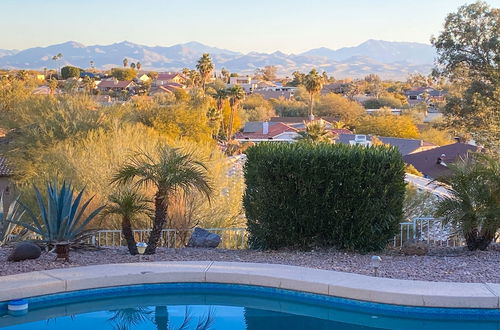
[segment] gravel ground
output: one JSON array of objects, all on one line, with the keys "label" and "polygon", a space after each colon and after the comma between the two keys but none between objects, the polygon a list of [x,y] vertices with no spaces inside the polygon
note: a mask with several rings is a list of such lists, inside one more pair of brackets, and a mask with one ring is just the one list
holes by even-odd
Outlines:
[{"label": "gravel ground", "polygon": [[[407,256],[401,255],[396,251],[388,251],[379,254],[382,259],[379,276],[389,278],[436,281],[475,282],[485,282],[500,283],[500,246],[492,246],[489,251],[479,251],[471,252],[461,248],[443,248],[431,250],[427,256]],[[226,261],[267,263],[293,265],[370,275],[373,271],[370,267],[371,254],[363,255],[354,253],[326,250],[306,252],[236,250],[214,249],[197,249],[191,248],[173,249],[159,248],[156,255],[143,257],[143,262],[156,261]],[[70,255],[71,261],[66,263],[59,261],[54,261],[55,255],[44,251],[39,259],[20,262],[7,262],[6,260],[12,248],[5,247],[0,249],[0,275],[8,275],[32,271],[110,263],[117,263],[138,262],[139,256],[130,256],[125,248],[106,248],[95,250],[73,250]]]}]

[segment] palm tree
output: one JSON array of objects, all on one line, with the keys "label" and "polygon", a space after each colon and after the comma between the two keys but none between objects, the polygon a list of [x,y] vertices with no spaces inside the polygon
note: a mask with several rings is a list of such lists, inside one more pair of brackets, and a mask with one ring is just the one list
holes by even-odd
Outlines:
[{"label": "palm tree", "polygon": [[134,69],[136,68],[136,64],[132,62],[130,65],[131,68]]},{"label": "palm tree", "polygon": [[314,104],[314,96],[318,94],[321,90],[323,86],[323,78],[317,73],[316,69],[312,69],[305,77],[304,81],[304,85],[306,89],[310,96],[310,105],[309,118],[310,120],[314,120],[313,108]]},{"label": "palm tree", "polygon": [[[62,53],[58,53],[58,54],[52,57],[52,59],[54,62],[55,63],[63,57],[63,54]],[[60,72],[60,66],[59,68],[59,74]],[[57,65],[56,68],[57,70]]]},{"label": "palm tree", "polygon": [[214,69],[214,66],[211,59],[209,54],[208,53],[204,53],[197,63],[196,67],[200,74],[202,85],[203,91],[205,91],[205,86],[206,82],[211,75]]},{"label": "palm tree", "polygon": [[136,65],[137,70],[140,70],[142,66],[143,65],[139,62],[137,62]]},{"label": "palm tree", "polygon": [[92,90],[94,89],[95,85],[94,79],[89,77],[90,76],[85,76],[82,81],[82,83],[84,87],[88,94],[91,94]]},{"label": "palm tree", "polygon": [[227,139],[230,140],[232,136],[233,132],[233,130],[234,114],[242,99],[243,100],[244,99],[246,94],[244,90],[241,86],[237,85],[235,85],[227,90],[227,94],[229,97],[229,99],[231,110],[229,122],[227,135]]},{"label": "palm tree", "polygon": [[50,95],[54,95],[55,92],[58,86],[58,81],[55,79],[52,78],[48,80],[48,86],[50,93]]},{"label": "palm tree", "polygon": [[181,192],[186,194],[193,190],[199,191],[209,199],[212,193],[212,189],[206,166],[202,161],[195,160],[193,153],[184,152],[177,148],[172,148],[165,145],[157,145],[154,155],[143,151],[133,155],[117,172],[112,179],[112,183],[126,184],[135,180],[136,187],[154,187],[156,191],[154,199],[155,212],[154,217],[153,226],[145,254],[154,254],[163,229],[166,221],[169,199],[174,194]]},{"label": "palm tree", "polygon": [[128,66],[128,60],[129,59],[125,58],[123,60],[123,66],[126,67]]},{"label": "palm tree", "polygon": [[498,158],[481,155],[476,155],[475,160],[471,158],[460,160],[454,164],[447,164],[454,173],[449,177],[441,178],[449,192],[450,196],[444,197],[440,202],[437,209],[436,215],[457,226],[465,239],[469,250],[485,250],[494,238],[500,227],[500,163]]},{"label": "palm tree", "polygon": [[121,225],[122,233],[127,243],[128,249],[131,255],[136,255],[138,252],[132,228],[132,221],[141,215],[147,214],[152,211],[149,205],[149,201],[143,196],[135,190],[125,188],[117,191],[109,196],[110,203],[102,213],[103,216],[110,215],[116,215],[121,216],[122,220]]},{"label": "palm tree", "polygon": [[305,131],[299,132],[298,140],[315,144],[320,143],[332,143],[334,137],[331,131],[326,128],[326,122],[320,119],[321,120],[311,121],[305,124]]}]

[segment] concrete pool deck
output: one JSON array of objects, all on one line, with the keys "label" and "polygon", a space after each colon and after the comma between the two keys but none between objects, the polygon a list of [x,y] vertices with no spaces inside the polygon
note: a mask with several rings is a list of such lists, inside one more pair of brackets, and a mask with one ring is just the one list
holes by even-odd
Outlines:
[{"label": "concrete pool deck", "polygon": [[286,289],[372,302],[410,306],[431,307],[500,309],[500,284],[490,283],[473,283],[435,282],[389,279],[356,274],[274,264],[202,261],[192,262],[157,262],[99,265],[39,271],[0,277],[0,301],[87,289],[140,284],[188,282],[242,284]]}]

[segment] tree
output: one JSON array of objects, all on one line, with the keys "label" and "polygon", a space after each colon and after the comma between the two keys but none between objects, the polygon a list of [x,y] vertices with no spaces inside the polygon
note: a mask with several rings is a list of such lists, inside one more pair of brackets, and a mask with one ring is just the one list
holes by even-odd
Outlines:
[{"label": "tree", "polygon": [[204,53],[200,59],[199,59],[197,64],[196,67],[200,75],[203,91],[205,91],[205,86],[206,82],[211,75],[214,69],[214,66],[211,59],[209,54],[208,53]]},{"label": "tree", "polygon": [[148,214],[151,210],[149,206],[149,201],[137,191],[129,188],[125,188],[117,191],[109,196],[109,203],[104,210],[102,214],[103,216],[112,215],[117,215],[121,217],[121,227],[122,233],[127,243],[127,246],[130,254],[134,255],[138,254],[136,243],[132,228],[132,223],[138,215]]},{"label": "tree", "polygon": [[55,79],[52,78],[48,80],[48,85],[50,93],[50,95],[54,95],[55,92],[58,86],[58,81]]},{"label": "tree", "polygon": [[95,87],[95,81],[94,79],[89,77],[90,76],[85,76],[82,81],[82,83],[86,92],[89,94],[91,94]]},{"label": "tree", "polygon": [[126,67],[128,66],[128,60],[129,59],[125,58],[123,60],[123,66]]},{"label": "tree", "polygon": [[277,68],[276,66],[268,65],[261,69],[257,69],[256,72],[256,77],[263,80],[268,81],[273,81],[277,79]]},{"label": "tree", "polygon": [[127,68],[123,69],[119,68],[113,68],[111,71],[111,75],[118,80],[122,81],[125,80],[133,80],[136,76],[137,74],[135,70],[131,68]]},{"label": "tree", "polygon": [[451,177],[441,179],[445,184],[451,196],[444,197],[438,206],[436,215],[458,226],[467,244],[468,250],[485,250],[494,238],[500,226],[500,163],[498,159],[493,157],[476,156],[476,159],[470,158],[449,165],[453,172]]},{"label": "tree", "polygon": [[61,75],[63,79],[74,78],[78,78],[80,77],[81,69],[78,68],[73,66],[64,66],[61,70]]},{"label": "tree", "polygon": [[130,65],[131,68],[134,69],[136,68],[136,64],[132,62]]},{"label": "tree", "polygon": [[370,74],[364,78],[365,82],[367,83],[366,92],[370,95],[376,97],[374,98],[378,98],[381,93],[382,93],[383,89],[382,83],[380,78],[378,75],[374,74]]},{"label": "tree", "polygon": [[388,114],[390,115],[365,115],[358,120],[356,124],[356,132],[362,134],[369,134],[381,136],[405,138],[414,139],[418,139],[420,136],[418,129],[411,117],[405,116],[397,116]]},{"label": "tree", "polygon": [[139,152],[132,156],[126,163],[121,166],[112,179],[112,183],[125,184],[134,182],[137,187],[154,187],[155,191],[154,202],[155,211],[152,229],[145,254],[154,254],[163,229],[165,224],[170,199],[172,195],[180,191],[186,193],[195,190],[200,192],[209,200],[212,193],[212,188],[207,173],[207,166],[201,161],[195,160],[192,153],[182,151],[177,148],[172,148],[165,145],[158,145],[154,154],[146,152]]},{"label": "tree", "polygon": [[277,116],[270,102],[265,99],[262,95],[258,94],[252,94],[247,97],[242,104],[242,108],[244,109],[246,116],[246,121],[265,121],[270,119],[270,117]]},{"label": "tree", "polygon": [[334,137],[331,131],[326,128],[326,122],[320,119],[320,120],[311,121],[305,124],[305,131],[298,132],[300,136],[297,139],[297,140],[309,143],[317,144],[318,143],[332,143]]},{"label": "tree", "polygon": [[305,78],[306,75],[305,74],[298,71],[292,72],[293,80],[286,85],[296,87],[298,87],[296,86],[303,85]]},{"label": "tree", "polygon": [[452,83],[453,88],[448,95],[444,112],[447,126],[460,134],[470,134],[475,140],[488,146],[490,150],[499,148],[500,132],[500,101],[499,97],[500,93],[500,41],[498,35],[500,28],[500,10],[496,8],[491,8],[485,2],[480,1],[467,5],[460,6],[456,13],[449,14],[445,20],[444,29],[437,37],[433,37],[431,41],[438,53],[436,73],[448,78]]},{"label": "tree", "polygon": [[381,96],[378,98],[372,98],[365,101],[363,103],[364,108],[369,109],[379,109],[383,107],[387,107],[392,108],[399,109],[403,107],[403,104],[401,99],[395,97],[394,95],[388,93]]},{"label": "tree", "polygon": [[229,83],[230,73],[227,69],[223,68],[221,70],[221,74],[224,79],[225,84],[226,83]]},{"label": "tree", "polygon": [[317,69],[313,69],[305,76],[304,81],[304,85],[310,97],[309,118],[310,120],[314,120],[313,108],[314,104],[314,96],[320,93],[321,90],[323,85],[323,79],[318,73],[316,70]]},{"label": "tree", "polygon": [[237,110],[240,103],[245,97],[246,94],[242,87],[238,85],[235,85],[227,90],[227,93],[229,97],[229,101],[231,109],[231,111],[228,128],[227,138],[228,140],[232,139],[233,131],[234,117],[236,110]]},{"label": "tree", "polygon": [[52,59],[54,62],[55,63],[62,58],[63,58],[63,54],[62,53],[58,53],[58,54],[53,56]]},{"label": "tree", "polygon": [[141,69],[142,65],[140,62],[137,62],[136,65],[136,69],[139,71]]},{"label": "tree", "polygon": [[365,114],[365,110],[357,102],[349,100],[341,95],[333,93],[328,93],[320,97],[315,110],[316,114],[320,116],[325,117],[323,116],[335,117],[342,121],[346,122],[348,125],[352,125],[358,118]]}]

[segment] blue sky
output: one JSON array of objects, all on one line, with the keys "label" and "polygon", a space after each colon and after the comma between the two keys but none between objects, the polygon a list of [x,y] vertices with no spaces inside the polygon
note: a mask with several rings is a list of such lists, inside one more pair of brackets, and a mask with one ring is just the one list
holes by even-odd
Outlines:
[{"label": "blue sky", "polygon": [[[255,51],[271,52],[278,50],[288,53],[295,53],[322,46],[335,49],[346,46],[354,46],[368,39],[378,39],[392,41],[411,41],[429,43],[430,35],[439,33],[447,13],[455,11],[460,5],[472,2],[463,0],[291,0],[284,1],[274,0],[132,0],[0,0],[0,49],[23,49],[36,46],[46,46],[71,40],[88,45],[99,44],[108,44],[125,40],[141,44],[166,46],[192,41],[198,41],[208,45],[244,52]],[[500,0],[488,0],[489,5],[500,8]]]}]

